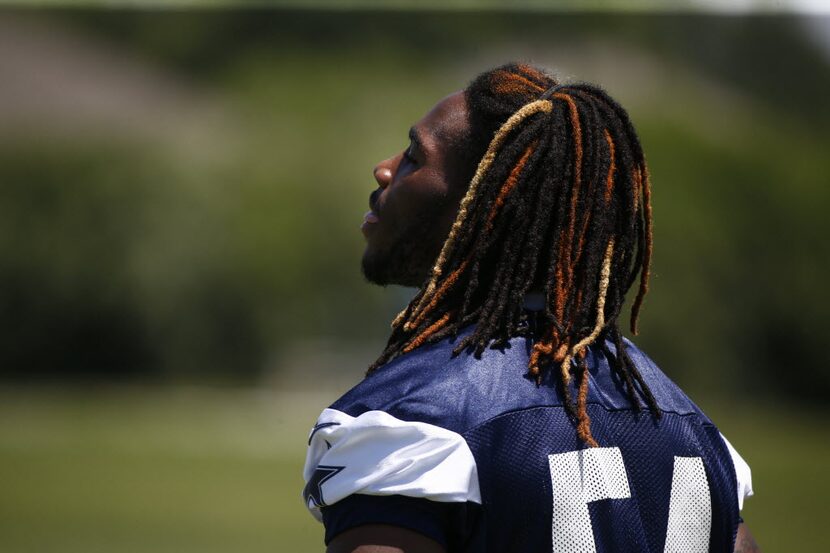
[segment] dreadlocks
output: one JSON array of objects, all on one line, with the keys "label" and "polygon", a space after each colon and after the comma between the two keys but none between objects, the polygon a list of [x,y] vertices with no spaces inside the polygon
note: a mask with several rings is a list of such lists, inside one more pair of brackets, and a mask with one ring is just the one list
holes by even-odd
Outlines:
[{"label": "dreadlocks", "polygon": [[[617,323],[626,294],[639,275],[639,287],[631,312],[631,331],[636,335],[639,310],[648,287],[652,240],[649,176],[640,142],[625,110],[603,90],[590,84],[560,84],[539,69],[523,64],[508,64],[479,75],[464,91],[469,109],[470,134],[466,147],[482,155],[430,277],[409,304],[394,320],[387,346],[369,372],[400,355],[457,334],[462,327],[475,323],[474,330],[455,345],[454,356],[470,347],[478,358],[488,346],[501,347],[512,337],[526,334],[529,327],[523,299],[529,291],[544,291],[545,306],[533,327],[534,341],[527,370],[539,385],[548,372],[556,376],[563,392],[566,408],[576,420],[577,434],[587,445],[596,446],[587,412],[588,374],[585,349],[599,340],[636,410],[640,410],[639,396],[659,416],[653,396],[627,352]],[[606,337],[614,343],[616,354],[605,348]]]}]

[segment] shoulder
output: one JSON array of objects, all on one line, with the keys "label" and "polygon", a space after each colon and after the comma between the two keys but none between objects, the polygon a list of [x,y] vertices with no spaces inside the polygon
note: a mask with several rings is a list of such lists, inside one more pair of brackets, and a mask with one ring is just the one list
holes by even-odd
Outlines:
[{"label": "shoulder", "polygon": [[664,413],[669,413],[684,416],[693,414],[700,424],[708,428],[713,450],[718,452],[718,456],[723,460],[728,460],[727,464],[731,467],[732,471],[728,471],[732,476],[729,483],[735,483],[738,509],[742,509],[744,499],[753,495],[751,470],[748,464],[722,433],[717,428],[714,422],[689,398],[686,393],[665,374],[652,359],[630,341],[625,339],[627,352],[634,362],[651,391],[660,410]]},{"label": "shoulder", "polygon": [[417,349],[379,368],[323,411],[310,433],[304,471],[306,504],[315,516],[321,516],[321,510],[352,495],[371,496],[406,496],[440,503],[477,504],[481,503],[475,458],[464,436],[469,429],[527,402],[535,395],[528,391],[525,396],[514,393],[517,386],[536,391],[536,385],[525,377],[529,344],[522,338],[516,338],[503,350],[487,350],[479,359],[466,351],[454,356],[452,352],[456,341],[449,339]]},{"label": "shoulder", "polygon": [[[680,415],[696,415],[702,423],[712,425],[711,421],[686,393],[663,371],[653,359],[629,339],[623,339],[625,345],[626,353],[634,364],[651,392],[660,411]],[[607,342],[607,347],[616,355],[615,347]]]},{"label": "shoulder", "polygon": [[404,420],[417,420],[428,423],[455,426],[452,415],[446,409],[448,396],[462,357],[452,357],[453,341],[445,340],[439,343],[422,347],[401,356],[382,366],[365,378],[329,407],[355,418],[369,411],[380,411]]},{"label": "shoulder", "polygon": [[467,328],[455,339],[448,339],[416,349],[395,359],[368,376],[331,405],[331,409],[356,417],[370,411],[380,411],[401,420],[422,422],[461,433],[503,412],[520,408],[539,399],[535,384],[526,377],[528,355],[532,342],[522,337],[512,338],[504,349],[487,349],[478,359],[468,351],[453,356],[454,345],[471,329]]},{"label": "shoulder", "polygon": [[[539,387],[527,374],[528,357],[533,344],[532,338],[514,337],[502,349],[487,349],[479,359],[468,352],[452,355],[457,340],[449,339],[419,348],[388,363],[367,377],[329,407],[355,418],[369,411],[381,411],[400,420],[424,422],[461,433],[502,414],[540,406],[562,406],[563,399],[551,375]],[[698,415],[704,424],[712,423],[697,406],[658,366],[650,357],[629,340],[625,340],[626,351],[654,396],[660,411],[682,415]],[[610,365],[617,354],[612,342],[605,342],[604,347],[592,346],[588,360],[591,382],[588,402],[613,410],[626,410],[632,407],[617,374]],[[465,335],[463,330],[458,339]]]},{"label": "shoulder", "polygon": [[[481,503],[475,459],[460,431],[469,423],[465,414],[470,410],[459,406],[459,383],[465,379],[458,374],[466,368],[466,355],[452,356],[452,342],[445,341],[418,349],[385,365],[366,378],[322,412],[310,433],[304,473],[305,482],[304,499],[309,510],[320,519],[328,512],[327,533],[352,525],[352,517],[333,517],[347,507],[347,497],[385,497],[384,503],[403,501],[390,496],[430,501],[432,505]],[[373,510],[371,523],[388,522],[383,514]],[[405,511],[425,510],[412,503]]]}]

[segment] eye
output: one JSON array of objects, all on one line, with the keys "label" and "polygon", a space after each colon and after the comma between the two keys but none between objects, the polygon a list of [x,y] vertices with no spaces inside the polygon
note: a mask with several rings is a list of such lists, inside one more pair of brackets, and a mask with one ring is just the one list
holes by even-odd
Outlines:
[{"label": "eye", "polygon": [[414,156],[414,146],[411,142],[410,145],[404,150],[403,155],[404,159],[411,163],[418,163]]}]

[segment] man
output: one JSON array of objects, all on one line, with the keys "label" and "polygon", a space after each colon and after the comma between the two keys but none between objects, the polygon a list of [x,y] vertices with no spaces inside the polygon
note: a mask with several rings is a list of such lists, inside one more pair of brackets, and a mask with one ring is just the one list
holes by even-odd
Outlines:
[{"label": "man", "polygon": [[622,336],[617,323],[627,291],[640,276],[631,316],[632,333],[647,286],[651,253],[650,183],[640,143],[625,111],[602,90],[588,84],[559,84],[538,68],[513,63],[479,75],[466,89],[442,100],[410,129],[408,148],[374,168],[377,183],[362,227],[367,243],[363,259],[363,273],[373,283],[420,287],[407,308],[394,320],[388,344],[363,381],[323,412],[309,437],[304,496],[310,511],[324,522],[329,552],[422,552],[743,551],[757,550],[738,513],[751,488],[749,468],[703,413],[644,354]]}]

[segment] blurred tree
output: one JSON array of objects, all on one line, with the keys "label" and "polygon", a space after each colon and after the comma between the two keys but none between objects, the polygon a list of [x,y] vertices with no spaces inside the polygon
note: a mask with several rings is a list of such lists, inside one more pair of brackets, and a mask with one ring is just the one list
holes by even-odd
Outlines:
[{"label": "blurred tree", "polygon": [[[820,278],[827,267],[827,187],[828,57],[810,24],[798,18],[498,13],[325,12],[293,10],[267,12],[110,13],[77,11],[6,19],[0,34],[26,28],[2,59],[26,59],[34,84],[55,76],[54,66],[73,66],[61,78],[97,84],[62,91],[27,118],[12,113],[24,100],[5,101],[0,117],[12,120],[0,137],[0,329],[0,378],[67,376],[254,379],[278,367],[283,350],[298,341],[313,338],[334,344],[366,343],[380,348],[391,317],[408,292],[389,293],[364,285],[358,269],[363,240],[357,228],[373,187],[371,166],[405,146],[407,127],[442,96],[462,86],[479,70],[519,56],[556,69],[566,78],[600,81],[632,111],[654,174],[656,235],[655,278],[643,318],[643,345],[688,389],[710,386],[823,398],[830,388],[822,325],[829,304]],[[70,92],[97,97],[79,117]],[[363,366],[329,366],[359,374]],[[28,36],[29,58],[19,43]]]}]

